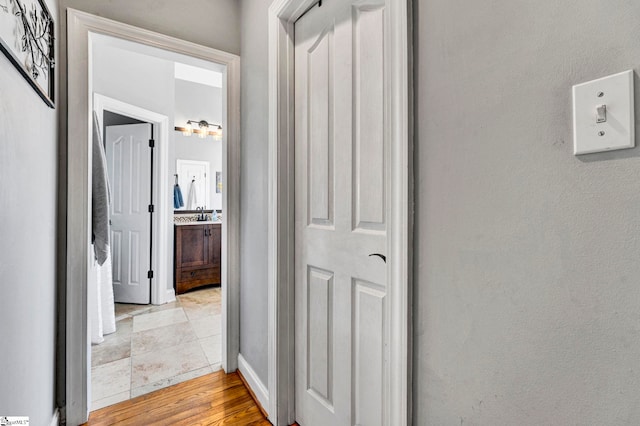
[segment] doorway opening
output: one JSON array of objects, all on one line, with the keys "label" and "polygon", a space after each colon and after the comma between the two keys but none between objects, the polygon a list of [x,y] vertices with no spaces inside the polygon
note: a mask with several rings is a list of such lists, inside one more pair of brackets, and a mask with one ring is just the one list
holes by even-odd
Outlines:
[{"label": "doorway opening", "polygon": [[[88,103],[68,102],[68,156],[67,255],[66,368],[65,377],[67,421],[74,424],[86,421],[90,409],[95,409],[98,396],[106,405],[206,373],[221,368],[228,372],[237,369],[239,316],[238,297],[238,199],[239,57],[70,9],[68,13],[69,40],[68,47],[69,99],[87,99]],[[90,196],[91,170],[89,161],[92,151],[89,143],[90,119],[93,109],[117,113],[153,124],[157,132],[153,172],[157,179],[154,191],[152,236],[154,249],[151,255],[151,305],[127,304],[126,309],[117,311],[120,319],[131,324],[120,327],[125,331],[130,328],[129,340],[117,338],[111,356],[120,350],[120,365],[112,365],[111,379],[126,378],[99,396],[91,386],[92,358],[88,333],[87,284],[91,278],[92,251],[87,243],[90,232]],[[217,277],[209,285],[176,297],[174,286],[174,223],[177,215],[188,215],[196,212],[174,212],[174,176],[176,172],[176,145],[183,136],[178,130],[185,118],[164,109],[162,99],[175,101],[177,84],[159,80],[170,73],[175,81],[175,62],[219,73],[220,107],[219,118],[209,116],[185,117],[217,124],[223,133],[216,142],[221,150],[219,182],[222,189],[217,208],[199,202],[198,214],[207,218],[210,226],[217,220],[219,248]],[[173,354],[175,359],[197,361],[186,370],[163,364],[160,375],[140,374],[137,382],[133,382],[135,370],[146,370],[143,362],[138,369],[134,364],[136,356],[140,358],[167,355],[181,346],[192,348],[189,354]],[[117,78],[114,72],[101,74],[96,64],[107,59],[101,52],[119,49],[113,62],[123,74],[138,75],[143,79]],[[137,68],[136,55],[155,62],[154,67]],[[120,96],[110,91],[115,81],[123,90]],[[219,354],[213,357],[201,343],[208,338],[209,351]],[[155,84],[155,90],[139,91],[140,87]],[[199,143],[215,143],[209,138],[202,138]],[[213,239],[214,231],[207,229],[208,238]]]},{"label": "doorway opening", "polygon": [[[110,210],[111,256],[102,267],[97,267],[100,300],[96,300],[90,291],[89,305],[91,329],[91,411],[221,369],[221,266],[222,188],[215,185],[215,174],[210,174],[211,165],[222,174],[222,142],[220,132],[200,138],[178,130],[191,117],[205,117],[212,123],[221,123],[224,101],[222,93],[222,75],[215,64],[209,69],[183,63],[184,58],[116,40],[106,36],[95,36],[92,41],[93,50],[92,79],[94,106],[105,150],[111,199]],[[159,183],[169,181],[171,176],[176,177],[171,191],[175,198],[167,204],[159,200],[161,192]],[[154,128],[161,123],[168,123],[169,133],[154,135]],[[168,231],[162,221],[154,221],[154,214],[166,219],[168,211],[172,212]],[[144,102],[145,108],[108,97],[104,93],[133,102]],[[152,74],[140,74],[144,69],[156,69]],[[129,66],[124,70],[120,69],[123,62]],[[108,305],[109,300],[115,300],[113,307]],[[167,253],[171,260],[163,263]]]}]

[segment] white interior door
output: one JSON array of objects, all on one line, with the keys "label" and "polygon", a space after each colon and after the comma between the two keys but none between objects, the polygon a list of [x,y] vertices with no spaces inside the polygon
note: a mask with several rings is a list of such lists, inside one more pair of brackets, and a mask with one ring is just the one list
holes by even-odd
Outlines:
[{"label": "white interior door", "polygon": [[337,0],[326,0],[302,17],[295,25],[295,159],[296,333],[296,416],[300,426],[349,425],[386,425],[384,409],[388,366],[387,270],[385,262],[389,211],[387,178],[388,172],[387,92],[385,82],[385,1],[379,0],[369,2]]},{"label": "white interior door", "polygon": [[151,136],[151,124],[141,124],[110,126],[106,128],[106,152],[111,193],[111,248],[112,252],[114,297],[116,302],[146,304],[150,304],[150,281],[146,274],[151,268],[150,250],[151,246],[150,213],[149,214],[151,175],[151,157],[149,143]]},{"label": "white interior door", "polygon": [[[210,193],[211,189],[210,182],[212,178],[210,174],[210,162],[206,161],[188,160],[178,159],[176,162],[176,168],[178,176],[178,180],[182,193],[185,206],[182,209],[195,210],[196,207],[201,207],[212,208],[210,197]],[[190,197],[192,189],[195,193],[194,198]]]}]

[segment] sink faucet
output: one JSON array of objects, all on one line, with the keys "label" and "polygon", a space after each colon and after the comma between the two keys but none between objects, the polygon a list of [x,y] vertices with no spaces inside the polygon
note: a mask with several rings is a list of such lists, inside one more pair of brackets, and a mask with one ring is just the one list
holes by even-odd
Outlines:
[{"label": "sink faucet", "polygon": [[197,220],[199,221],[203,221],[205,220],[204,213],[204,207],[196,207],[196,211],[200,211],[200,215],[199,213]]}]

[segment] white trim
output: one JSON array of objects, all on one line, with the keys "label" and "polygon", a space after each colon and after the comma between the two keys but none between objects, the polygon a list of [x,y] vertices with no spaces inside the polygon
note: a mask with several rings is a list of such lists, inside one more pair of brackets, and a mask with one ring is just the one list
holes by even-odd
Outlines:
[{"label": "white trim", "polygon": [[60,413],[58,408],[56,408],[53,414],[50,424],[50,426],[59,426],[60,422]]},{"label": "white trim", "polygon": [[238,369],[243,375],[254,394],[265,411],[269,409],[269,393],[266,386],[262,382],[254,370],[241,354],[238,354]]},{"label": "white trim", "polygon": [[390,76],[389,102],[391,139],[390,155],[390,210],[388,250],[389,272],[388,281],[389,285],[388,310],[390,316],[389,345],[389,364],[387,412],[389,425],[408,425],[412,423],[410,406],[412,378],[410,365],[411,329],[411,285],[413,218],[412,165],[413,139],[409,136],[413,118],[411,86],[412,80],[411,54],[413,46],[410,37],[412,0],[390,2],[388,16],[390,33],[388,69]]},{"label": "white trim", "polygon": [[[275,426],[292,424],[295,420],[295,355],[294,326],[295,320],[294,291],[294,138],[293,134],[294,112],[293,86],[294,78],[294,53],[293,46],[294,22],[315,0],[275,0],[269,8],[269,253],[268,261],[269,345],[269,418]],[[390,123],[392,146],[390,150],[391,174],[388,188],[392,193],[388,252],[390,288],[387,307],[390,314],[389,370],[386,375],[388,386],[385,393],[388,397],[385,401],[386,424],[402,426],[410,423],[409,407],[411,376],[409,367],[410,323],[410,289],[412,202],[410,187],[412,143],[409,136],[411,114],[409,84],[411,73],[409,65],[410,42],[409,35],[409,14],[412,0],[402,1],[388,1],[388,27],[391,32],[389,45],[390,103]]]},{"label": "white trim", "polygon": [[171,281],[172,274],[170,269],[171,265],[167,264],[169,241],[168,237],[172,210],[169,205],[167,179],[163,178],[169,175],[168,161],[169,129],[169,120],[167,116],[132,105],[94,92],[93,99],[93,105],[98,117],[101,135],[103,130],[103,112],[106,110],[157,125],[156,148],[158,153],[154,178],[156,183],[154,196],[158,220],[154,220],[153,241],[158,242],[153,246],[154,254],[152,264],[154,276],[151,292],[151,303],[157,305],[166,303],[166,283]]},{"label": "white trim", "polygon": [[167,291],[166,289],[165,302],[166,303],[170,303],[176,301],[176,297],[175,292],[173,289],[168,289]]},{"label": "white trim", "polygon": [[294,141],[293,110],[294,106],[293,75],[293,24],[300,13],[295,11],[311,4],[313,0],[276,0],[269,8],[269,162],[268,178],[269,182],[268,273],[268,358],[269,420],[276,426],[295,423],[295,340],[294,279],[294,188]]},{"label": "white trim", "polygon": [[222,245],[227,248],[222,252],[222,366],[227,372],[236,370],[239,350],[239,243],[240,105],[240,58],[235,55],[68,8],[67,13],[67,76],[68,86],[66,95],[67,111],[67,175],[66,234],[67,238],[66,267],[66,415],[68,424],[82,424],[88,419],[88,359],[87,294],[86,283],[88,279],[90,205],[88,196],[91,180],[89,164],[91,156],[90,139],[91,94],[90,79],[90,34],[102,34],[216,63],[226,68],[223,74],[223,97],[228,102],[223,110],[223,126],[225,130],[223,144],[223,184],[226,190],[223,194],[223,209],[225,217],[222,228]]}]

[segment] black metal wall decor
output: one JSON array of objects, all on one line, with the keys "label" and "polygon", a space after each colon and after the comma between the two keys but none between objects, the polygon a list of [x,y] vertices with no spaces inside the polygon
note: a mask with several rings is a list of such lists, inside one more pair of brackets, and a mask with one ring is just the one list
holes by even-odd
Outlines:
[{"label": "black metal wall decor", "polygon": [[49,107],[54,108],[54,99],[55,79],[54,68],[55,64],[54,45],[54,23],[51,15],[43,0],[0,0],[0,49],[20,72]]}]

